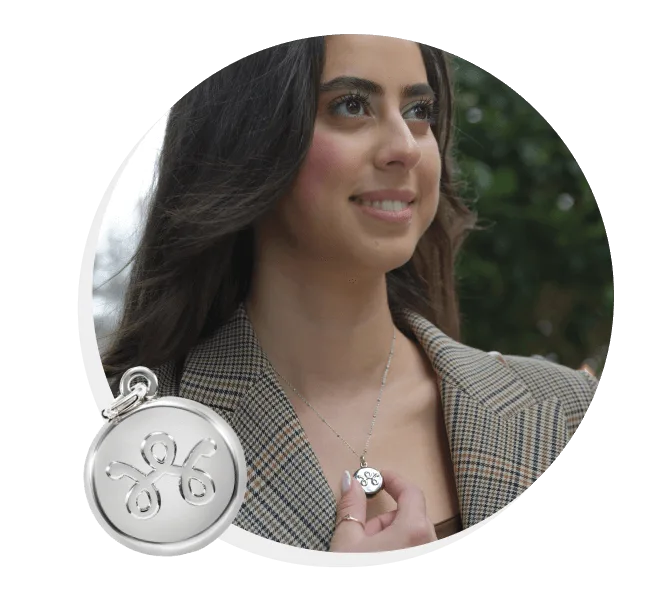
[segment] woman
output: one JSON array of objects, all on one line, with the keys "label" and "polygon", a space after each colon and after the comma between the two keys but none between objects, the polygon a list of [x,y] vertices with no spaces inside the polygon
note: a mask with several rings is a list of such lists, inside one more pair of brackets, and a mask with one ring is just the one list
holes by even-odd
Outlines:
[{"label": "woman", "polygon": [[[194,399],[214,408],[232,425],[244,446],[248,466],[247,495],[235,524],[267,538],[300,547],[338,551],[379,551],[423,544],[470,526],[498,510],[526,489],[563,449],[589,405],[596,383],[588,375],[537,360],[489,355],[459,344],[452,261],[474,217],[455,195],[449,162],[453,103],[446,55],[436,49],[393,38],[348,35],[295,41],[249,56],[207,79],[179,101],[171,111],[145,231],[136,256],[121,325],[103,363],[110,379],[136,364],[154,367],[163,393]],[[364,491],[385,488],[367,500]]]}]

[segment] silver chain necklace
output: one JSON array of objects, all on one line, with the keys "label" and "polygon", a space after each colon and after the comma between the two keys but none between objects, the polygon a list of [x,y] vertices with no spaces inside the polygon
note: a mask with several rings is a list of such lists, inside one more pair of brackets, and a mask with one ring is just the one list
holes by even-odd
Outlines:
[{"label": "silver chain necklace", "polygon": [[269,363],[275,374],[281,378],[289,387],[320,419],[359,459],[360,463],[360,468],[355,471],[354,476],[359,482],[364,490],[367,498],[374,496],[383,489],[384,485],[383,477],[379,470],[369,467],[365,459],[374,428],[384,388],[394,352],[394,348],[396,336],[396,328],[393,328],[393,337],[388,359],[384,372],[376,405],[374,411],[368,436],[362,453],[360,456],[352,447],[307,400],[292,384]]}]

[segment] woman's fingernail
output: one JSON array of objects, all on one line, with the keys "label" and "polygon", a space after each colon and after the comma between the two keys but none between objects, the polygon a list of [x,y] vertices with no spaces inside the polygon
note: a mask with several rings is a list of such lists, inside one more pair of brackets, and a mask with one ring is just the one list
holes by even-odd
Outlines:
[{"label": "woman's fingernail", "polygon": [[351,477],[350,472],[346,470],[343,474],[341,484],[342,494],[344,494],[348,492],[351,486]]},{"label": "woman's fingernail", "polygon": [[595,377],[595,373],[594,370],[587,364],[585,363],[581,365],[580,370],[580,371],[584,371],[590,375],[594,377]]}]

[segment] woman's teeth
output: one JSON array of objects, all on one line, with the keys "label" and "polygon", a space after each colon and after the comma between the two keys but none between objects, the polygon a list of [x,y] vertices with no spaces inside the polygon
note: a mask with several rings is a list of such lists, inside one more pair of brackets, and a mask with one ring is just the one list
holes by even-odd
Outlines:
[{"label": "woman's teeth", "polygon": [[365,206],[372,207],[386,211],[401,211],[407,208],[411,204],[401,201],[390,200],[376,201],[365,201],[358,199],[354,200],[359,204]]}]

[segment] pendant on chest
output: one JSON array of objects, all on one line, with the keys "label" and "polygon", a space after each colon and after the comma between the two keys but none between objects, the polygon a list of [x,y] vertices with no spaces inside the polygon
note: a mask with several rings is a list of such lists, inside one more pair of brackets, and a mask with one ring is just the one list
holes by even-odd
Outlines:
[{"label": "pendant on chest", "polygon": [[382,474],[377,469],[367,466],[363,466],[354,472],[354,477],[361,485],[365,493],[367,498],[371,498],[379,493],[384,487],[384,482]]}]

